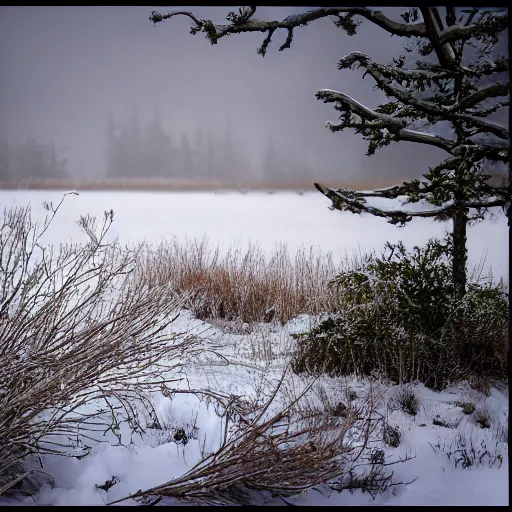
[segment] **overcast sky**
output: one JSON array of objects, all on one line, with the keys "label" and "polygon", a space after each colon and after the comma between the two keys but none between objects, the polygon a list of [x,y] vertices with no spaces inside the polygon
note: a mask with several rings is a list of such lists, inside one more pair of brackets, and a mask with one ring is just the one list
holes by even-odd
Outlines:
[{"label": "overcast sky", "polygon": [[[315,92],[323,87],[341,90],[370,106],[375,106],[384,99],[369,77],[362,82],[360,71],[337,71],[337,62],[344,55],[356,49],[385,64],[398,54],[404,42],[370,23],[364,23],[357,36],[348,37],[328,19],[322,19],[295,31],[292,48],[283,52],[276,51],[287,35],[278,31],[264,59],[256,51],[265,36],[260,33],[227,36],[214,47],[201,35],[190,36],[190,19],[181,16],[155,26],[148,19],[153,9],[162,12],[181,8],[141,7],[2,7],[0,11],[0,117],[11,138],[38,136],[43,142],[54,140],[58,147],[65,147],[71,171],[82,176],[103,174],[107,116],[111,110],[119,121],[124,121],[136,107],[142,119],[150,119],[157,107],[166,127],[176,138],[184,132],[192,136],[197,126],[223,131],[226,118],[230,117],[236,136],[257,156],[270,135],[284,148],[296,151],[308,158],[321,176],[351,176],[389,173],[406,176],[418,175],[444,157],[443,151],[409,143],[401,143],[369,157],[364,155],[368,144],[352,132],[334,134],[325,128],[325,120],[336,120],[336,110],[314,99]],[[186,7],[200,17],[222,23],[231,8],[215,7]],[[277,7],[260,7],[257,12],[258,19],[279,19],[305,8]],[[402,9],[383,9],[395,18]]]}]

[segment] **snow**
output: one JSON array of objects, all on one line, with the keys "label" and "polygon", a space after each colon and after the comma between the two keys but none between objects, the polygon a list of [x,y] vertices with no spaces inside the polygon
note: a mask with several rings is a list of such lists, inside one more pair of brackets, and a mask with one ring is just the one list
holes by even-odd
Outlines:
[{"label": "snow", "polygon": [[[289,193],[267,194],[149,193],[118,193],[80,192],[79,196],[67,197],[52,226],[45,235],[45,243],[56,244],[81,237],[75,222],[81,214],[102,215],[105,210],[114,209],[114,234],[125,244],[144,240],[154,243],[173,236],[181,240],[204,236],[227,249],[234,243],[258,242],[268,254],[278,243],[287,243],[291,253],[304,245],[328,251],[341,260],[352,252],[382,249],[385,241],[403,240],[406,246],[421,244],[430,236],[442,236],[449,225],[419,218],[400,230],[381,219],[329,211],[329,202],[318,193],[300,195]],[[378,386],[383,395],[376,406],[391,425],[399,427],[403,437],[399,448],[383,447],[390,461],[405,457],[411,459],[389,467],[394,473],[393,482],[413,482],[396,486],[374,498],[366,493],[344,491],[340,493],[324,488],[314,489],[286,501],[299,505],[507,505],[508,499],[508,389],[492,388],[488,397],[461,383],[439,393],[418,384],[409,386],[420,402],[417,416],[389,408],[398,387],[379,382]],[[131,444],[126,429],[122,430],[123,446],[108,437],[93,447],[91,454],[81,459],[47,456],[43,459],[44,471],[54,478],[53,485],[45,484],[33,498],[0,498],[0,505],[102,505],[181,476],[202,458],[202,454],[215,450],[219,445],[225,420],[216,414],[213,406],[191,394],[176,394],[170,399],[157,392],[153,398],[163,430],[147,429],[145,435],[134,437]],[[295,344],[290,335],[307,329],[314,320],[304,313],[281,327],[265,324],[256,325],[249,334],[231,334],[216,326],[194,319],[189,312],[183,311],[172,327],[176,332],[197,332],[210,344],[223,347],[223,355],[232,362],[199,360],[188,363],[186,381],[180,383],[181,388],[208,389],[262,399],[280,377]],[[503,216],[468,228],[469,260],[476,264],[487,251],[487,266],[492,265],[494,275],[508,280],[506,221]],[[352,378],[334,379],[324,377],[314,384],[316,389],[335,401],[348,386],[361,396],[369,390],[369,380]],[[30,203],[37,216],[45,213],[40,206],[43,200],[58,202],[63,193],[34,191],[4,192],[0,193],[1,205]],[[477,463],[468,468],[456,467],[446,454],[461,440],[489,452],[492,462]],[[455,402],[471,402],[480,410],[488,411],[491,427],[482,430],[471,415],[465,415]],[[182,427],[189,433],[189,442],[183,446],[172,439],[173,428]],[[305,384],[297,377],[290,374],[287,384],[293,390]],[[455,429],[432,424],[437,415],[448,423],[457,424]],[[115,476],[119,480],[107,491],[97,488]],[[159,504],[184,505],[188,503],[164,499]],[[286,505],[281,499],[270,499],[265,504]],[[504,457],[500,468],[497,462],[497,455]],[[136,505],[135,501],[129,500],[121,504]]]},{"label": "snow", "polygon": [[[179,240],[207,237],[215,245],[219,244],[221,251],[227,250],[235,244],[245,247],[251,242],[256,243],[268,254],[278,245],[285,243],[292,254],[303,246],[332,253],[334,261],[342,261],[348,256],[373,249],[379,252],[387,241],[394,242],[402,240],[407,248],[423,244],[428,237],[442,237],[451,227],[449,222],[434,222],[429,219],[415,219],[401,229],[366,213],[362,215],[329,211],[330,201],[316,191],[300,195],[292,192],[271,194],[205,193],[89,192],[79,192],[79,196],[68,195],[52,225],[43,238],[44,243],[60,244],[65,241],[86,240],[76,223],[80,215],[90,214],[101,220],[104,212],[114,210],[114,220],[110,233],[111,238],[118,236],[121,243],[134,243],[144,240],[154,243],[174,237]],[[496,208],[497,218],[468,227],[469,266],[477,265],[486,255],[486,268],[492,267],[494,275],[508,281],[508,251],[505,216]],[[22,205],[30,203],[35,214],[42,216],[48,213],[41,207],[43,201],[59,203],[64,193],[57,191],[0,191],[0,205],[7,206],[13,204]],[[370,205],[387,208],[400,208],[403,197],[393,201],[372,197]],[[418,204],[407,205],[408,209],[424,209],[426,205]]]}]

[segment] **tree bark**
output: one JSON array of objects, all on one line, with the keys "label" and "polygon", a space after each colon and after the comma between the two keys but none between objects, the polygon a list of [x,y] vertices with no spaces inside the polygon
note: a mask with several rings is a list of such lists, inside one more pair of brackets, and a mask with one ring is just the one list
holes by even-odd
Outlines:
[{"label": "tree bark", "polygon": [[[467,239],[468,208],[461,208],[456,210],[453,216],[453,225],[452,240],[453,244],[452,265],[452,271],[453,281],[455,288],[455,293],[462,297],[466,293],[467,275],[466,271],[467,257],[467,249],[466,245]],[[437,7],[426,7],[420,8],[423,15],[427,32],[432,45],[442,67],[449,69],[457,65],[457,60],[453,45],[440,43],[440,34],[444,29],[443,23]],[[462,133],[460,121],[454,123],[457,140],[457,144],[461,144],[465,138]],[[455,97],[457,102],[461,101],[460,95],[461,83],[457,78],[454,83],[454,87]],[[455,190],[454,196],[455,204],[459,203],[463,198],[463,190]],[[447,25],[454,14],[447,8]]]},{"label": "tree bark", "polygon": [[457,294],[461,295],[465,295],[467,280],[466,270],[467,256],[467,249],[466,245],[467,237],[467,225],[468,219],[467,215],[468,209],[461,209],[456,211],[453,217],[453,229],[452,238],[453,244],[452,267],[453,280]]}]

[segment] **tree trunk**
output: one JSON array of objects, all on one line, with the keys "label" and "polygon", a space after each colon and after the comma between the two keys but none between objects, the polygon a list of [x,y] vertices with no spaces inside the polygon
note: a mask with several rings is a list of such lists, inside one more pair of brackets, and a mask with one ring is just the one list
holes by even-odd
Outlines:
[{"label": "tree trunk", "polygon": [[467,252],[466,244],[467,238],[467,224],[468,220],[467,213],[468,209],[459,209],[453,217],[453,232],[452,236],[453,244],[452,267],[453,279],[457,294],[464,295],[466,290],[467,274],[466,275]]}]

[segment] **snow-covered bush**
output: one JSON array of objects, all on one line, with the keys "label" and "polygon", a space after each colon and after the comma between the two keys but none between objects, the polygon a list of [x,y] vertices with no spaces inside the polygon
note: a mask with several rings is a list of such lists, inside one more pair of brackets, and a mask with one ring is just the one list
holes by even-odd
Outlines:
[{"label": "snow-covered bush", "polygon": [[176,318],[180,303],[169,285],[149,285],[142,280],[136,265],[136,252],[123,249],[117,242],[107,242],[106,236],[113,217],[113,212],[106,212],[101,227],[90,217],[82,217],[79,223],[89,240],[81,244],[62,244],[60,248],[44,247],[41,240],[61,204],[55,208],[47,204],[48,216],[42,224],[33,223],[30,208],[11,208],[4,210],[0,223],[0,495],[22,482],[33,471],[26,459],[31,455],[55,454],[80,458],[88,454],[92,446],[109,432],[120,441],[123,419],[133,431],[140,432],[155,413],[147,394],[165,382],[176,379],[184,355],[193,353],[195,342],[194,338],[169,332],[167,328]]},{"label": "snow-covered bush", "polygon": [[436,240],[429,240],[426,246],[408,252],[401,243],[387,246],[387,251],[380,257],[369,257],[357,268],[341,272],[332,284],[340,294],[340,311],[327,319],[311,331],[295,335],[299,343],[293,362],[294,372],[318,374],[324,372],[333,375],[354,373],[365,376],[380,371],[396,382],[423,381],[427,386],[439,389],[452,382],[472,377],[506,378],[506,359],[502,357],[502,346],[507,334],[507,297],[502,288],[482,281],[470,284],[463,298],[455,292],[451,270],[446,258],[450,245]]}]

